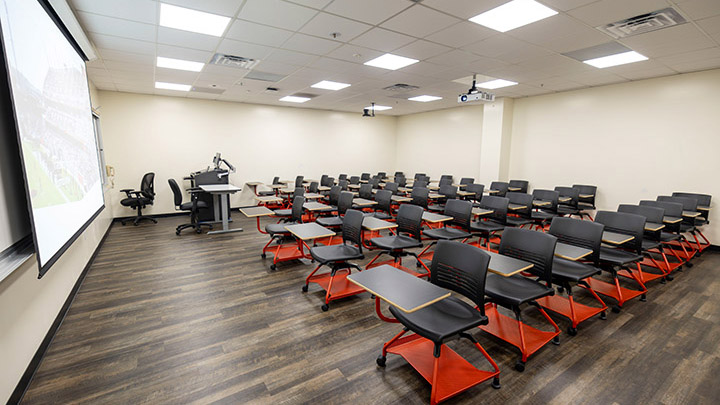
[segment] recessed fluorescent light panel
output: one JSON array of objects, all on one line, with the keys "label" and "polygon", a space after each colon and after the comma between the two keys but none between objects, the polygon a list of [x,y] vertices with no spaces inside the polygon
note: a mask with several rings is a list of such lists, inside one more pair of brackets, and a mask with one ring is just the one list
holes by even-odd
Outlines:
[{"label": "recessed fluorescent light panel", "polygon": [[163,3],[160,4],[160,18],[159,23],[161,26],[198,33],[219,37],[222,36],[231,18],[171,5]]},{"label": "recessed fluorescent light panel", "polygon": [[391,70],[396,70],[413,64],[418,62],[418,60],[404,57],[388,53],[387,53],[379,57],[364,63],[366,65]]},{"label": "recessed fluorescent light panel", "polygon": [[392,109],[392,107],[388,106],[375,105],[374,107],[372,106],[365,107],[365,109],[371,110],[374,108],[375,111],[382,111]]},{"label": "recessed fluorescent light panel", "polygon": [[303,103],[308,101],[312,98],[304,97],[290,96],[286,96],[278,100],[280,101],[298,103]]},{"label": "recessed fluorescent light panel", "polygon": [[601,57],[584,61],[583,62],[587,64],[591,65],[597,68],[604,68],[637,62],[649,59],[643,55],[633,51],[623,53]]},{"label": "recessed fluorescent light panel", "polygon": [[486,89],[496,89],[511,86],[517,85],[519,83],[502,79],[495,79],[497,80],[493,80],[482,83],[477,84],[477,88],[478,87]]},{"label": "recessed fluorescent light panel", "polygon": [[162,82],[155,82],[155,88],[160,89],[168,90],[185,91],[190,91],[192,86],[190,85],[172,83]]},{"label": "recessed fluorescent light panel", "polygon": [[179,70],[191,71],[196,72],[200,72],[204,66],[204,63],[169,58],[161,57],[157,57],[157,66],[163,68],[167,68]]},{"label": "recessed fluorescent light panel", "polygon": [[422,96],[413,97],[407,99],[411,101],[425,102],[429,102],[439,100],[443,98],[441,97],[426,95],[422,95]]},{"label": "recessed fluorescent light panel", "polygon": [[470,21],[501,32],[505,32],[552,16],[559,13],[533,0],[514,0],[471,18]]},{"label": "recessed fluorescent light panel", "polygon": [[333,90],[335,91],[343,89],[348,87],[352,85],[349,84],[330,81],[324,80],[322,81],[317,83],[311,86],[311,87],[329,90]]}]

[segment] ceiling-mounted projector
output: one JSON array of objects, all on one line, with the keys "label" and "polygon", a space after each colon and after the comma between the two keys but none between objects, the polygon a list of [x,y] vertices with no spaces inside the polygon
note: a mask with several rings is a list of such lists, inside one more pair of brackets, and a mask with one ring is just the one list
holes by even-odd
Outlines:
[{"label": "ceiling-mounted projector", "polygon": [[467,94],[462,94],[458,96],[458,103],[462,103],[479,101],[484,102],[491,102],[495,100],[495,95],[491,93],[484,92],[480,90],[476,87],[476,75],[473,75],[472,87],[469,89]]}]

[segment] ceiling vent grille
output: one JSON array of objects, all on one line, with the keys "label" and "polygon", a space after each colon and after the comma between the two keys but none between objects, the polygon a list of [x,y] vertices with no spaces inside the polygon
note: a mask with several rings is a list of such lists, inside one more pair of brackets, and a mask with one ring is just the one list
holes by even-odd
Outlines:
[{"label": "ceiling vent grille", "polygon": [[641,15],[602,26],[596,27],[599,30],[608,34],[617,39],[629,37],[645,33],[686,23],[685,18],[672,8],[667,8]]},{"label": "ceiling vent grille", "polygon": [[259,60],[237,56],[224,54],[220,53],[216,53],[212,59],[210,63],[221,66],[236,68],[241,69],[245,69],[249,70],[259,63]]},{"label": "ceiling vent grille", "polygon": [[215,87],[199,87],[193,86],[191,90],[191,91],[195,92],[213,94],[221,94],[225,92],[225,89],[223,89]]},{"label": "ceiling vent grille", "polygon": [[386,87],[382,89],[388,91],[401,92],[405,92],[415,90],[420,88],[417,86],[407,84],[399,83]]}]

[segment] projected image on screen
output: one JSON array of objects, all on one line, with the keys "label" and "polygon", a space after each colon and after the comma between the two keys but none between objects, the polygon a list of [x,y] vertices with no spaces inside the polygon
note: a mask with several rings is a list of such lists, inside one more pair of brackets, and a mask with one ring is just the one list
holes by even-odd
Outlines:
[{"label": "projected image on screen", "polygon": [[31,203],[34,230],[39,260],[41,268],[54,258],[68,242],[104,204],[91,111],[89,91],[84,61],[39,3],[35,0],[0,0],[0,17],[6,61],[8,68],[27,184]]}]

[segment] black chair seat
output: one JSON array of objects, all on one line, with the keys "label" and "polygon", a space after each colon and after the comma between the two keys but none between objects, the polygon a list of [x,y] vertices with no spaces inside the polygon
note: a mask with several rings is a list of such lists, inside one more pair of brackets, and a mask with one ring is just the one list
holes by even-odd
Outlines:
[{"label": "black chair seat", "polygon": [[[187,203],[183,203],[179,206],[181,210],[187,211],[191,211],[193,206],[193,202],[185,202]],[[206,202],[202,201],[197,201],[197,208],[207,208],[208,206]]]},{"label": "black chair seat", "polygon": [[531,211],[531,216],[533,220],[541,220],[545,221],[550,220],[556,216],[555,214],[543,211]]},{"label": "black chair seat", "polygon": [[703,217],[697,217],[695,220],[695,224],[694,224],[696,227],[701,226],[707,224],[707,219]]},{"label": "black chair seat", "polygon": [[269,191],[259,191],[258,194],[260,196],[273,196],[275,195],[275,191],[271,190],[267,190]]},{"label": "black chair seat", "polygon": [[314,247],[310,249],[311,256],[321,264],[325,264],[333,262],[337,262],[364,258],[364,256],[357,247],[345,244],[338,244],[340,245],[320,246]]},{"label": "black chair seat", "polygon": [[600,273],[600,270],[588,264],[556,257],[553,260],[552,274],[554,279],[573,282],[576,283],[590,276]]},{"label": "black chair seat", "polygon": [[511,226],[515,226],[518,227],[524,225],[531,224],[533,221],[529,219],[518,217],[512,217],[508,216],[507,219],[507,225]]},{"label": "black chair seat", "polygon": [[669,242],[676,241],[680,239],[680,235],[668,232],[661,232],[660,236],[660,240],[663,242]]},{"label": "black chair seat", "polygon": [[382,249],[390,250],[403,249],[411,248],[422,247],[422,243],[416,239],[403,235],[397,235],[395,236],[391,236],[371,239],[370,242],[376,246]]},{"label": "black chair seat", "polygon": [[378,219],[385,220],[391,219],[393,218],[389,214],[384,212],[379,211],[377,212],[372,212],[363,214],[368,217],[373,217]]},{"label": "black chair seat", "polygon": [[642,247],[643,251],[660,248],[661,242],[653,240],[647,239],[643,239],[642,243]]},{"label": "black chair seat", "polygon": [[280,216],[284,217],[291,216],[292,214],[292,209],[290,208],[288,209],[278,209],[273,211],[275,216]]},{"label": "black chair seat", "polygon": [[343,223],[342,218],[335,216],[331,216],[333,217],[322,217],[317,219],[316,222],[317,223],[325,227],[338,227],[342,226]]},{"label": "black chair seat", "polygon": [[578,203],[578,208],[581,210],[586,209],[593,210],[597,208],[592,204],[587,202],[583,202],[581,201],[579,202]]},{"label": "black chair seat", "polygon": [[452,240],[468,238],[472,236],[471,234],[459,229],[446,227],[442,227],[444,228],[430,229],[423,231],[423,234],[433,239],[440,240]]},{"label": "black chair seat", "polygon": [[396,319],[413,332],[438,344],[442,343],[445,339],[465,330],[488,323],[488,319],[473,307],[455,297],[450,297],[411,313],[406,313],[390,305],[390,311]]},{"label": "black chair seat", "polygon": [[438,212],[443,212],[445,208],[445,206],[440,204],[432,204],[427,206],[429,211]]},{"label": "black chair seat", "polygon": [[289,234],[289,233],[285,228],[285,226],[296,224],[293,222],[285,222],[287,223],[277,224],[270,224],[266,225],[265,230],[268,234],[272,235],[281,234]]},{"label": "black chair seat", "polygon": [[121,200],[121,205],[129,207],[132,207],[142,205],[148,205],[152,203],[152,201],[148,198],[144,197],[141,197],[137,198],[126,198]]},{"label": "black chair seat", "polygon": [[481,221],[471,222],[470,227],[472,232],[479,232],[488,233],[492,232],[501,231],[505,228],[505,226],[491,220],[486,221]]},{"label": "black chair seat", "polygon": [[516,306],[554,293],[553,289],[533,280],[517,275],[506,277],[493,274],[488,274],[486,281],[485,292],[487,296],[497,303],[504,304],[511,306]]},{"label": "black chair seat", "polygon": [[634,253],[614,248],[611,248],[602,246],[600,250],[600,255],[599,257],[600,261],[620,266],[632,263],[643,259],[643,257]]},{"label": "black chair seat", "polygon": [[558,214],[564,215],[579,214],[580,210],[571,206],[559,205],[557,209]]},{"label": "black chair seat", "polygon": [[684,233],[687,232],[694,232],[695,230],[695,226],[683,223],[681,223],[680,226],[680,232]]}]

